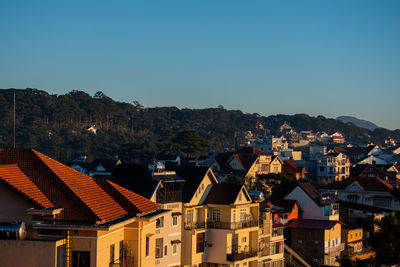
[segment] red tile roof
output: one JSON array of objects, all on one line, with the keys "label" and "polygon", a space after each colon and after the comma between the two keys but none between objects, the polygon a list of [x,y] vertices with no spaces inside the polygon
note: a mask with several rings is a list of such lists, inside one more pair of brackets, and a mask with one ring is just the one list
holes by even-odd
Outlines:
[{"label": "red tile roof", "polygon": [[0,165],[0,181],[1,181],[22,195],[23,197],[33,201],[35,203],[41,208],[50,208],[54,207],[50,201],[39,189],[18,167],[17,165],[13,164],[11,165]]},{"label": "red tile roof", "polygon": [[[104,222],[113,220],[129,214],[135,215],[131,207],[120,205],[119,198],[114,199],[113,195],[109,193],[96,182],[97,180],[74,170],[32,149],[0,149],[0,165],[8,165],[12,164],[18,167],[15,177],[9,175],[9,180],[13,177],[13,184],[19,184],[20,190],[24,189],[26,195],[35,202],[41,200],[42,207],[48,207],[48,203],[44,202],[43,197],[44,195],[52,205],[57,208],[63,208],[61,214],[56,216],[56,220]],[[146,204],[149,210],[154,207],[154,210],[159,209],[157,205],[149,200],[141,197],[139,198],[132,198],[131,202],[140,207],[138,211],[145,210]],[[18,179],[23,179],[25,181],[23,189]],[[21,178],[21,173],[25,174],[25,178]],[[124,194],[130,191],[125,189]],[[0,179],[5,180],[0,174]],[[37,191],[41,192],[40,198]],[[31,183],[27,182],[29,179]]]},{"label": "red tile roof", "polygon": [[236,151],[236,153],[243,154],[248,154],[263,155],[267,155],[267,153],[254,147],[244,147]]},{"label": "red tile roof", "polygon": [[161,207],[160,205],[149,200],[133,192],[110,181],[106,181],[122,195],[138,212],[139,213],[143,214],[151,212],[160,208]]},{"label": "red tile roof", "polygon": [[234,156],[246,171],[249,171],[250,169],[258,158],[258,155],[254,154],[234,154]]}]

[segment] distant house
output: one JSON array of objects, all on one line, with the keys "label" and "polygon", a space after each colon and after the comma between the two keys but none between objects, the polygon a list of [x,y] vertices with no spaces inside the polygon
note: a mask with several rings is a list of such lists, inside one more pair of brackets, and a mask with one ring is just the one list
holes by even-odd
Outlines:
[{"label": "distant house", "polygon": [[301,183],[296,187],[288,194],[283,198],[286,200],[297,200],[302,211],[302,219],[327,220],[332,220],[339,221],[339,205],[331,198],[325,195],[322,195],[314,186],[309,183]]},{"label": "distant house", "polygon": [[345,143],[345,139],[341,133],[337,132],[336,132],[331,135],[330,136],[332,143]]},{"label": "distant house", "polygon": [[210,167],[214,172],[222,176],[225,176],[235,171],[243,171],[246,177],[253,178],[259,175],[273,173],[281,173],[283,163],[278,156],[272,154],[268,154],[264,152],[253,147],[246,147],[233,152],[229,152],[218,154],[215,158]]},{"label": "distant house", "polygon": [[394,186],[397,182],[397,177],[398,173],[397,170],[396,165],[385,165],[365,164],[358,164],[350,168],[350,175],[353,177],[376,177]]},{"label": "distant house", "polygon": [[118,160],[109,159],[105,159],[97,158],[99,159],[95,159],[91,162],[81,161],[73,161],[69,163],[68,162],[69,167],[87,175],[92,177],[101,178],[109,178],[115,166],[121,162]]},{"label": "distant house", "polygon": [[338,200],[369,206],[391,210],[396,211],[400,210],[400,204],[398,199],[392,194],[393,190],[393,186],[382,180],[378,178],[374,177],[350,177],[340,182],[333,182],[327,185],[324,189],[324,191],[329,192],[335,192]]},{"label": "distant house", "polygon": [[297,200],[289,200],[284,199],[280,200],[271,200],[267,205],[271,206],[271,210],[273,218],[272,218],[274,223],[280,223],[284,225],[286,225],[290,220],[302,218],[302,211],[299,204],[298,204]]},{"label": "distant house", "polygon": [[341,153],[336,153],[332,152],[325,155],[320,156],[317,161],[317,181],[325,181],[342,180],[350,175],[350,160],[345,154]]},{"label": "distant house", "polygon": [[341,224],[337,221],[320,220],[296,219],[290,222],[287,227],[287,239],[286,241],[288,246],[302,256],[307,262],[313,266],[341,266],[337,260],[344,248],[344,244],[341,240]]},{"label": "distant house", "polygon": [[306,169],[300,165],[294,160],[284,160],[283,169],[283,173],[295,175],[296,179],[304,179],[306,174]]}]

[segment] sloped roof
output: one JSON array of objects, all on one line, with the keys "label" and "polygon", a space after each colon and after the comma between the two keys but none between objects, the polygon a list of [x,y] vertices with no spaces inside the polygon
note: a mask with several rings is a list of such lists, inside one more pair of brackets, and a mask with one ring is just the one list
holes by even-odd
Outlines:
[{"label": "sloped roof", "polygon": [[300,183],[299,186],[316,204],[320,206],[322,205],[321,201],[322,197],[321,193],[310,183]]},{"label": "sloped roof", "polygon": [[50,208],[54,207],[50,201],[39,189],[18,167],[15,163],[10,165],[0,165],[0,181],[7,184],[18,192],[24,197],[31,200],[35,203],[41,208]]},{"label": "sloped roof", "polygon": [[283,163],[283,172],[286,173],[301,173],[304,169],[304,167],[303,167],[296,162],[295,160],[290,160],[284,160]]},{"label": "sloped roof", "polygon": [[338,222],[339,221],[323,220],[301,219],[293,219],[287,226],[287,228],[303,229],[326,230],[333,228]]},{"label": "sloped roof", "polygon": [[375,191],[392,192],[393,190],[393,186],[378,178],[374,177],[349,177],[344,180],[340,182],[336,181],[328,184],[324,187],[328,189],[340,190],[344,190],[354,182],[355,182],[366,191]]},{"label": "sloped roof", "polygon": [[[22,178],[18,175],[18,179],[29,179],[31,183],[25,183],[31,191],[25,191],[28,196],[33,199],[38,196],[36,188],[44,195],[55,208],[63,208],[61,214],[57,215],[56,220],[73,221],[78,221],[105,222],[120,218],[132,212],[128,207],[122,206],[105,190],[97,183],[97,179],[92,178],[66,166],[32,149],[0,149],[0,165],[9,165],[14,163],[25,176]],[[17,169],[17,174],[20,174]]]},{"label": "sloped roof", "polygon": [[138,194],[147,198],[151,198],[152,195],[158,183],[158,181],[151,180],[150,176],[150,172],[147,164],[121,164],[116,166],[113,171],[109,180],[126,188]]},{"label": "sloped roof", "polygon": [[[128,201],[131,206],[132,206],[133,214],[134,216],[137,213],[145,214],[151,212],[160,208],[161,206],[158,204],[151,201],[150,201],[142,196],[141,196],[110,181],[105,181],[108,183],[116,190],[117,190],[124,199]],[[124,201],[117,197],[115,197],[116,201],[123,205]]]},{"label": "sloped roof", "polygon": [[93,160],[90,165],[89,168],[90,171],[96,171],[96,167],[99,165],[102,165],[105,169],[106,172],[112,172],[112,171],[116,165],[116,160],[112,159],[97,158]]},{"label": "sloped roof", "polygon": [[248,154],[263,155],[267,155],[267,153],[254,147],[252,147],[248,146],[250,147],[246,147],[240,148],[240,149],[236,151],[236,153],[241,154]]},{"label": "sloped roof", "polygon": [[283,212],[288,213],[290,213],[293,209],[294,208],[296,203],[297,203],[297,200],[291,200],[282,199],[278,200],[274,200],[270,201],[271,204],[275,206],[277,206],[283,208]]},{"label": "sloped roof", "polygon": [[234,152],[227,152],[225,153],[221,153],[215,156],[215,160],[221,168],[222,172],[227,173],[233,171],[232,167],[230,166],[228,162],[231,157],[232,157],[233,153]]},{"label": "sloped roof", "polygon": [[254,154],[236,154],[235,152],[234,156],[246,171],[249,171],[250,169],[253,165],[257,159],[258,157],[258,155]]},{"label": "sloped roof", "polygon": [[243,185],[239,184],[224,183],[214,184],[213,186],[207,197],[205,201],[206,204],[220,204],[229,205],[234,204],[234,203],[242,189]]},{"label": "sloped roof", "polygon": [[209,170],[211,171],[212,170],[207,167],[206,167],[184,166],[186,167],[180,167],[176,169],[176,174],[184,179],[186,182],[184,185],[182,195],[182,200],[184,203],[188,203],[193,197],[196,191]]}]

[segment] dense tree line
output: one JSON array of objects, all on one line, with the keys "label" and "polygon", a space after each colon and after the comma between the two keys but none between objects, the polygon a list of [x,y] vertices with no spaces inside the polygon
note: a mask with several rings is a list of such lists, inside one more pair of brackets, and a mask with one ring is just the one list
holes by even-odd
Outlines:
[{"label": "dense tree line", "polygon": [[[12,89],[0,90],[0,147],[13,147],[13,94],[16,93],[16,146],[21,147],[31,147],[58,158],[63,150],[67,159],[84,154],[90,154],[98,157],[113,156],[122,148],[129,144],[133,145],[141,143],[152,149],[159,150],[159,143],[166,143],[173,144],[172,140],[183,132],[194,131],[206,140],[209,147],[219,151],[226,147],[232,147],[245,131],[249,130],[257,132],[257,123],[261,123],[273,133],[283,122],[287,122],[297,130],[307,130],[332,132],[337,130],[342,132],[350,140],[370,140],[379,143],[387,136],[400,139],[400,130],[392,131],[380,128],[372,132],[355,126],[319,116],[315,118],[304,114],[300,114],[292,116],[284,115],[277,115],[266,117],[255,114],[244,113],[238,110],[227,110],[222,107],[203,109],[181,109],[174,107],[167,107],[145,108],[136,101],[125,103],[115,101],[103,93],[98,91],[93,97],[82,91],[72,91],[64,95],[54,95],[41,90],[29,89]],[[188,145],[182,145],[169,151],[176,151],[184,153],[189,156],[193,156]],[[97,130],[96,134],[86,131],[92,124]],[[187,135],[186,139],[194,138]],[[175,145],[180,141],[176,138]]]}]

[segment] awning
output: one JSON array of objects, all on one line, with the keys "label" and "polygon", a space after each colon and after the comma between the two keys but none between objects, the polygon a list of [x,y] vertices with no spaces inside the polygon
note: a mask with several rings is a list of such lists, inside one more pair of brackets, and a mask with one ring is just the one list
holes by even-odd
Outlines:
[{"label": "awning", "polygon": [[183,242],[180,240],[171,240],[171,244],[178,244]]},{"label": "awning", "polygon": [[174,212],[173,211],[172,216],[179,216],[183,214],[180,212]]}]

